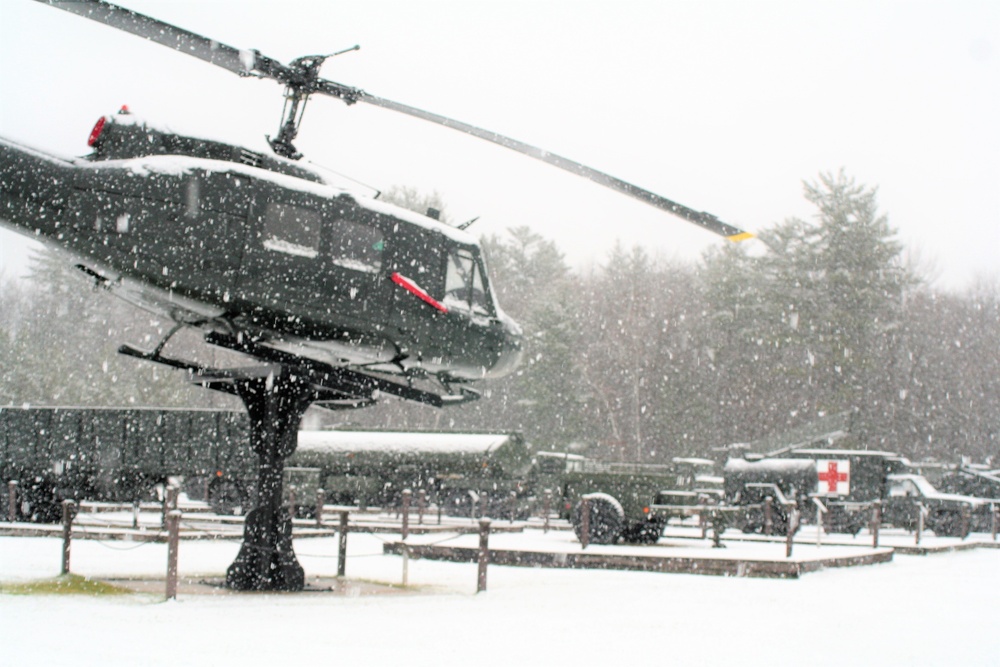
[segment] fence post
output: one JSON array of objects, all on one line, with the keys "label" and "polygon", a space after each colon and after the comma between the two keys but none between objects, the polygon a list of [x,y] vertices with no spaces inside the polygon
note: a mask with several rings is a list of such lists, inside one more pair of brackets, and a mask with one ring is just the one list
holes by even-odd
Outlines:
[{"label": "fence post", "polygon": [[879,542],[879,533],[881,521],[881,500],[875,500],[873,503],[872,526],[873,544],[873,548],[878,548]]},{"label": "fence post", "polygon": [[409,533],[409,512],[412,493],[411,489],[404,489],[402,492],[402,517],[401,536],[402,540],[406,540]]},{"label": "fence post", "polygon": [[998,524],[1000,521],[1000,508],[995,503],[991,503],[991,524],[992,540],[997,542]]},{"label": "fence post", "polygon": [[173,509],[167,515],[168,549],[166,583],[166,599],[176,599],[177,595],[178,571],[179,531],[180,521],[182,514],[179,510]]},{"label": "fence post", "polygon": [[422,525],[424,521],[424,515],[427,503],[427,495],[426,490],[420,489],[417,496],[418,516],[418,524]]},{"label": "fence post", "polygon": [[792,509],[789,514],[789,518],[786,539],[786,558],[791,558],[793,551],[793,537],[798,528],[799,521],[801,520],[800,513],[797,509]]},{"label": "fence post", "polygon": [[770,495],[764,498],[764,522],[763,531],[764,535],[769,536],[772,534],[773,526],[773,499]]},{"label": "fence post", "polygon": [[581,536],[580,538],[582,549],[586,549],[589,543],[590,531],[590,505],[589,500],[585,495],[581,499]]},{"label": "fence post", "polygon": [[316,523],[316,527],[318,528],[322,527],[323,515],[323,511],[325,503],[325,490],[320,488],[321,489],[317,489],[315,510],[314,511]]},{"label": "fence post", "polygon": [[339,517],[340,521],[339,530],[338,561],[338,577],[344,577],[346,572],[347,543],[348,523],[348,511],[339,511]]},{"label": "fence post", "polygon": [[14,480],[10,480],[8,483],[8,522],[15,522],[17,517],[17,497],[18,481]]},{"label": "fence post", "polygon": [[62,555],[61,574],[65,575],[70,573],[72,525],[76,512],[76,504],[73,500],[67,499],[62,501],[63,537],[63,546]]},{"label": "fence post", "polygon": [[491,522],[487,517],[479,520],[479,543],[478,564],[477,593],[485,591],[487,587],[487,569],[489,558],[489,546],[488,546]]},{"label": "fence post", "polygon": [[824,529],[824,521],[827,514],[827,509],[820,499],[816,497],[813,497],[813,501],[816,507],[816,523],[817,527],[816,542],[817,547],[822,547],[822,537]]},{"label": "fence post", "polygon": [[161,517],[161,525],[164,530],[167,526],[166,520],[168,512],[177,509],[178,495],[178,488],[175,486],[168,486],[165,490],[162,504]]},{"label": "fence post", "polygon": [[543,533],[547,533],[550,527],[550,519],[551,509],[552,493],[551,489],[545,489],[543,511],[544,515],[543,520]]}]

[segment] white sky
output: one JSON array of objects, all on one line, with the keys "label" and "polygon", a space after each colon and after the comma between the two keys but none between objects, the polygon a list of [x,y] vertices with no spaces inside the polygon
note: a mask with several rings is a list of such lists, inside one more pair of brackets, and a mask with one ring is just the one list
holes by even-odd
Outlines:
[{"label": "white sky", "polygon": [[[881,206],[907,246],[934,262],[941,287],[965,287],[975,276],[995,275],[1000,226],[1000,4],[991,0],[947,2],[723,2],[408,0],[250,2],[246,1],[120,0],[125,6],[240,48],[254,48],[285,62],[301,55],[327,53],[360,43],[362,50],[327,61],[322,75],[380,96],[491,129],[592,166],[751,231],[814,211],[802,198],[802,181],[843,167],[861,183],[879,187]],[[393,112],[318,98],[311,101],[297,145],[310,159],[382,189],[399,183],[442,194],[455,221],[482,216],[470,231],[480,234],[525,224],[557,242],[575,265],[603,260],[615,239],[670,257],[695,258],[707,246],[727,242],[684,221],[526,157]],[[265,149],[263,134],[276,134],[282,99],[278,83],[246,79],[127,34],[29,0],[2,0],[0,9],[0,135],[62,154],[85,154],[85,140],[96,119],[126,103],[138,114],[181,130]],[[10,232],[0,231],[0,269],[16,273],[25,246]]]}]

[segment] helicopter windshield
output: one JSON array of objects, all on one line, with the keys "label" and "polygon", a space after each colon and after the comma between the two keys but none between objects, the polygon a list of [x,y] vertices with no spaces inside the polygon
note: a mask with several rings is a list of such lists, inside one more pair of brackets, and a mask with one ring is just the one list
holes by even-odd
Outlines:
[{"label": "helicopter windshield", "polygon": [[450,309],[486,316],[492,316],[494,312],[485,287],[483,267],[477,255],[467,248],[452,248],[449,253],[446,276],[444,304]]}]

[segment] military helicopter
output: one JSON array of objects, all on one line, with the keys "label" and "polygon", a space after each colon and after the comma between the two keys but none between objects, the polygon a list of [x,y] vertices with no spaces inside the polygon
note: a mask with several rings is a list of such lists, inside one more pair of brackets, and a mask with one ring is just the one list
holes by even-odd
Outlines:
[{"label": "military helicopter", "polygon": [[[323,173],[301,162],[295,141],[309,97],[316,94],[381,107],[448,127],[521,153],[648,203],[736,242],[753,236],[733,226],[597,170],[508,137],[321,78],[318,71],[328,56],[303,56],[285,65],[254,50],[238,49],[102,0],[37,0],[174,49],[241,76],[271,79],[284,85],[285,104],[278,134],[269,140],[273,155],[157,128],[125,110],[99,118],[89,138],[91,155],[63,159],[0,137],[0,223],[69,252],[74,266],[102,287],[176,323],[152,352],[123,345],[121,353],[188,370],[199,385],[239,395],[251,416],[251,444],[260,457],[258,514],[248,516],[245,546],[226,579],[238,588],[301,589],[302,573],[291,551],[290,526],[280,512],[282,460],[295,449],[296,430],[303,411],[312,403],[329,408],[363,408],[386,394],[441,407],[478,398],[468,383],[511,373],[522,355],[522,332],[497,304],[477,240],[467,232],[422,215],[340,188]],[[262,364],[248,369],[212,369],[162,354],[168,338],[183,326],[199,329],[208,343],[244,353]]]},{"label": "military helicopter", "polygon": [[[335,187],[323,173],[302,163],[294,143],[309,96],[318,94],[390,109],[484,139],[587,178],[658,207],[735,241],[751,236],[715,218],[578,163],[499,134],[369,94],[362,90],[320,78],[318,70],[328,56],[305,56],[285,65],[254,50],[238,49],[101,0],[41,2],[140,36],[241,75],[273,79],[285,85],[285,106],[278,134],[269,140],[274,156],[223,143],[174,134],[154,127],[125,112],[101,117],[88,139],[92,154],[69,162],[5,140],[0,145],[4,223],[71,251],[77,267],[107,289],[181,325],[201,328],[207,341],[270,361],[308,360],[310,364],[336,368],[348,381],[342,393],[343,405],[367,404],[353,384],[375,384],[392,394],[396,385],[367,379],[383,375],[433,379],[446,389],[441,400],[422,394],[412,394],[435,404],[467,400],[476,395],[463,386],[471,381],[503,376],[515,368],[521,353],[521,331],[496,303],[477,239],[457,228]],[[124,352],[162,361],[162,344],[154,353]]]}]

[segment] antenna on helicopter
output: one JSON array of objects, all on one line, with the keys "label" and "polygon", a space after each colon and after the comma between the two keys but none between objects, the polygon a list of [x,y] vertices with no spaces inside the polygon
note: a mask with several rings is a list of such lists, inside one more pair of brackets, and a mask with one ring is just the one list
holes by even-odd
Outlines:
[{"label": "antenna on helicopter", "polygon": [[457,228],[461,230],[465,230],[478,220],[482,216],[477,216],[467,221],[458,225],[457,224]]}]

